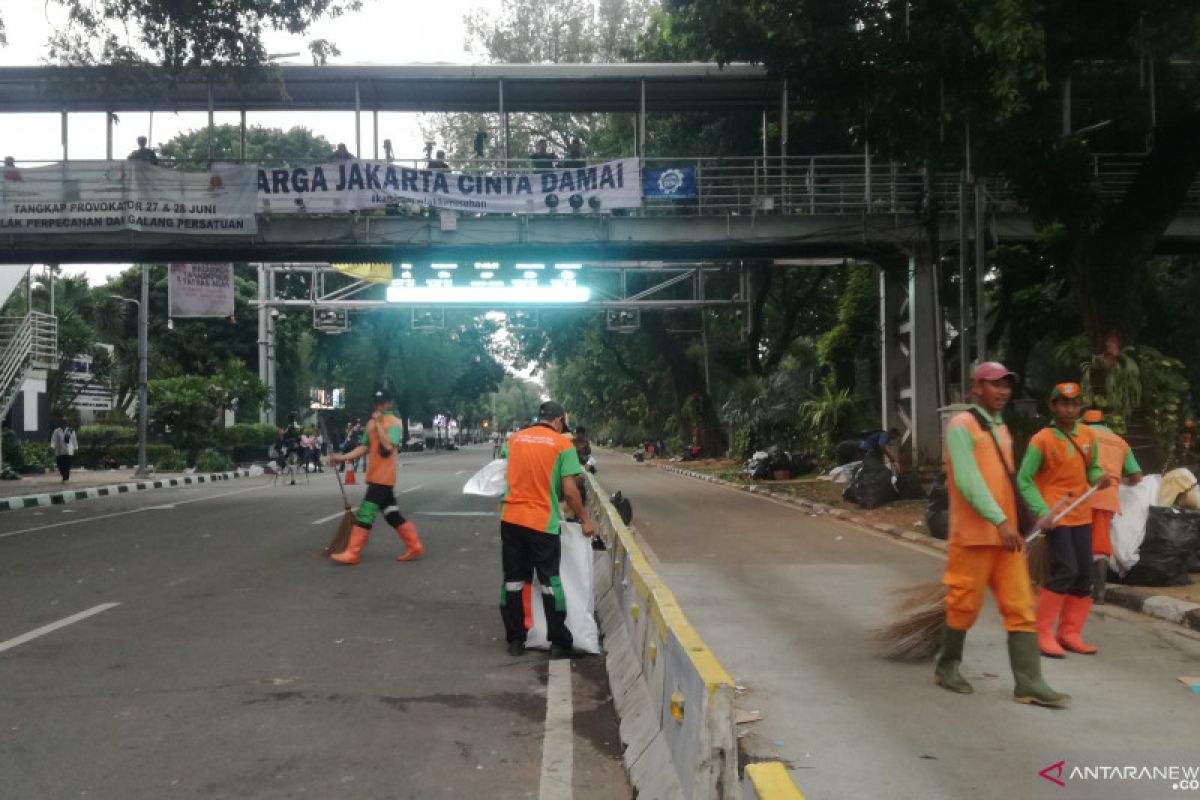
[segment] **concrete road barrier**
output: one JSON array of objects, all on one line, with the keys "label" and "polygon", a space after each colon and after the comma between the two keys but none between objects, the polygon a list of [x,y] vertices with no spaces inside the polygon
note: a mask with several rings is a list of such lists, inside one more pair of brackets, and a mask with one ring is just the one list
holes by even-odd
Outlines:
[{"label": "concrete road barrier", "polygon": [[800,796],[780,764],[784,780],[780,782],[776,773],[750,796],[738,781],[734,682],[689,622],[669,588],[657,577],[595,477],[589,474],[588,511],[608,550],[597,554],[595,587],[597,612],[604,639],[608,672],[618,715],[626,766],[640,797],[693,800],[738,800],[748,796],[764,800],[786,800]]}]

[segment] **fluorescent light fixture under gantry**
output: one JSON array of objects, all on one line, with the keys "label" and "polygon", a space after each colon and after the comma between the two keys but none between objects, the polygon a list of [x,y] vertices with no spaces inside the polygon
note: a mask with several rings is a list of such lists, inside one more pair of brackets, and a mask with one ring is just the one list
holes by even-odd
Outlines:
[{"label": "fluorescent light fixture under gantry", "polygon": [[391,285],[386,291],[387,301],[393,303],[428,304],[552,304],[585,303],[590,299],[590,288],[571,284],[558,286],[414,286]]}]

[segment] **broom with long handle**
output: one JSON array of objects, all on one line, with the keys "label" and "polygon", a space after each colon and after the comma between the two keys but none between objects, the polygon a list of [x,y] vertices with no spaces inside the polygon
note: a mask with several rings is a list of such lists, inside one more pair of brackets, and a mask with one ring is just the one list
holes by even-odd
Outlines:
[{"label": "broom with long handle", "polygon": [[355,521],[355,517],[344,488],[339,472],[334,468],[332,471],[337,481],[344,502],[344,511],[332,539],[322,552],[321,556],[328,557],[343,552],[348,544],[351,531]]},{"label": "broom with long handle", "polygon": [[[925,661],[934,657],[940,646],[946,615],[946,599],[947,587],[940,581],[901,589],[896,592],[895,612],[897,620],[875,631],[874,638],[882,644],[887,658],[902,661]],[[1042,528],[1036,527],[1025,536],[1031,575],[1035,584],[1041,584],[1048,576],[1049,568]],[[1090,496],[1097,488],[1092,487],[1072,503],[1070,495],[1061,498],[1048,512],[1052,517],[1050,528]]]}]

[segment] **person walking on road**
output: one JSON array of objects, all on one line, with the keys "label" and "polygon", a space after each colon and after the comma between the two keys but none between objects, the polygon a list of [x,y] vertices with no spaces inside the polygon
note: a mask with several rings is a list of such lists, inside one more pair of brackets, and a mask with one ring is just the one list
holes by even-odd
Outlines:
[{"label": "person walking on road", "polygon": [[76,432],[69,424],[65,418],[60,418],[59,424],[52,433],[50,444],[56,459],[56,464],[64,483],[69,481],[73,456],[77,449],[78,445]]},{"label": "person walking on road", "polygon": [[559,505],[561,496],[580,523],[585,536],[592,537],[595,531],[585,511],[574,476],[582,473],[575,447],[562,434],[566,421],[566,412],[558,402],[548,401],[540,406],[535,424],[512,435],[500,456],[507,457],[508,491],[504,498],[501,518],[502,564],[504,585],[500,605],[501,616],[505,627],[508,654],[518,656],[524,652],[527,632],[531,626],[532,580],[535,570],[541,587],[551,658],[570,657],[574,640],[566,624],[566,600],[559,574],[561,552]]},{"label": "person walking on road", "polygon": [[386,522],[395,528],[406,547],[406,553],[396,557],[396,561],[408,561],[422,556],[425,551],[414,524],[401,515],[394,492],[397,464],[397,457],[403,429],[401,421],[391,414],[393,399],[389,391],[385,389],[374,392],[374,410],[357,447],[347,452],[330,456],[331,463],[336,464],[354,460],[369,452],[370,456],[366,477],[367,489],[364,499],[358,509],[347,547],[342,553],[331,555],[331,560],[344,565],[357,564],[377,513],[382,509]]},{"label": "person walking on road", "polygon": [[1014,700],[1020,703],[1065,707],[1071,698],[1054,690],[1043,680],[1038,650],[1031,585],[1018,518],[1012,440],[1001,414],[1011,397],[1017,376],[998,362],[984,362],[973,370],[973,407],[951,419],[947,431],[944,457],[950,505],[950,525],[948,555],[943,581],[947,587],[945,620],[941,649],[935,667],[935,682],[947,690],[969,695],[974,689],[959,673],[966,633],[974,624],[982,608],[986,589],[990,585],[1008,633],[1008,652],[1015,681]]},{"label": "person walking on road", "polygon": [[[1030,509],[1048,526],[1047,516],[1051,506],[1066,498],[1080,498],[1093,483],[1103,490],[1111,483],[1101,467],[1099,440],[1094,430],[1079,423],[1082,389],[1076,382],[1057,383],[1049,400],[1055,423],[1038,431],[1031,439],[1022,462],[1018,478],[1022,493]],[[1094,654],[1097,649],[1082,642],[1081,633],[1092,605],[1092,503],[1077,506],[1045,533],[1050,560],[1050,578],[1039,588],[1036,607],[1038,643],[1043,656],[1065,658],[1064,649],[1083,654]]]},{"label": "person walking on road", "polygon": [[1100,462],[1104,473],[1113,484],[1093,496],[1092,535],[1092,596],[1095,604],[1104,604],[1107,575],[1108,557],[1113,555],[1111,540],[1111,529],[1113,518],[1121,509],[1119,497],[1118,482],[1123,480],[1127,485],[1135,485],[1141,481],[1142,471],[1126,441],[1104,424],[1103,412],[1097,408],[1085,412],[1083,419],[1096,434],[1100,448]]}]

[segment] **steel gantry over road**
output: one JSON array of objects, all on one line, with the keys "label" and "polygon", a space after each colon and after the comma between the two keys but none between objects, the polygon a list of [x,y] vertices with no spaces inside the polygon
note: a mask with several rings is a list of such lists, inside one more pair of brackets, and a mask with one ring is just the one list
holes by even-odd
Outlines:
[{"label": "steel gantry over road", "polygon": [[[977,323],[985,245],[1033,237],[1033,225],[1000,181],[975,181],[960,172],[931,174],[872,156],[869,146],[851,155],[800,155],[789,150],[788,84],[758,66],[699,64],[606,64],[598,65],[445,65],[274,67],[263,70],[215,69],[179,79],[154,68],[0,68],[0,113],[37,112],[61,115],[62,159],[37,164],[19,159],[0,182],[0,263],[216,261],[291,263],[371,262],[392,264],[400,281],[405,263],[418,272],[442,264],[497,264],[514,272],[520,264],[586,264],[597,275],[614,262],[667,271],[634,293],[660,285],[664,301],[711,305],[736,299],[702,294],[707,267],[817,259],[855,259],[880,264],[881,389],[884,426],[901,423],[916,453],[935,460],[940,451],[938,410],[951,396],[943,370],[945,343],[937,276],[958,255],[960,377],[971,360],[986,356],[985,327]],[[317,182],[315,165],[265,164],[244,167],[246,118],[257,111],[340,111],[355,115],[355,153],[375,156],[327,166],[329,184],[393,180],[399,189],[436,179],[475,192],[495,182],[543,188],[543,206],[484,213],[394,201],[367,207],[311,204],[296,193]],[[626,160],[566,172],[562,193],[545,191],[545,171],[510,148],[509,119],[513,113],[565,111],[628,114],[631,122]],[[208,171],[156,170],[113,158],[113,114],[129,111],[201,112],[212,128],[217,113],[238,112],[243,134],[235,152],[212,152]],[[398,159],[381,150],[380,112],[469,111],[492,115],[501,153],[495,158],[454,160],[442,175],[431,175],[424,159]],[[762,124],[762,147],[739,157],[699,158],[649,152],[646,121],[652,114],[689,111],[753,114]],[[71,161],[68,144],[72,113],[105,113],[108,161]],[[1200,244],[1200,189],[1194,186],[1184,210],[1165,233],[1164,248],[1193,249]],[[1103,192],[1118,193],[1133,179],[1139,156],[1095,155],[1093,171]],[[586,202],[577,184],[602,183],[615,169],[638,202],[608,206]],[[252,204],[235,225],[204,219],[226,197],[242,191]],[[155,193],[165,189],[194,198],[177,211],[198,214],[173,230]],[[80,205],[81,186],[97,186],[96,220],[63,220],[54,216]],[[316,314],[354,306],[355,298],[345,293],[308,302]],[[616,288],[599,301],[628,307],[656,300]],[[673,194],[642,182],[666,174],[690,191]],[[931,257],[926,251],[933,230],[944,249]],[[971,261],[977,265],[973,287],[966,282]],[[689,284],[696,288],[690,297],[674,294]],[[929,207],[941,210],[935,222],[925,218]],[[779,136],[767,137],[774,120]]]}]

